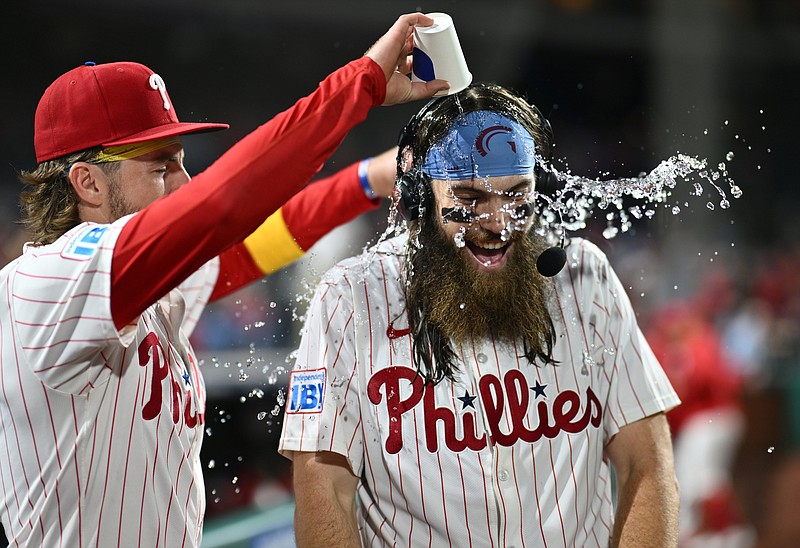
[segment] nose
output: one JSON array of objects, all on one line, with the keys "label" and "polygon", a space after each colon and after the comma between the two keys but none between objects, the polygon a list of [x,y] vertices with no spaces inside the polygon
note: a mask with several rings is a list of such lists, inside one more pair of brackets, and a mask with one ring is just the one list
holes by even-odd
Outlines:
[{"label": "nose", "polygon": [[182,164],[179,171],[175,175],[173,179],[173,186],[172,191],[176,190],[191,180],[191,177],[188,173],[185,167]]},{"label": "nose", "polygon": [[510,220],[509,203],[501,198],[496,196],[496,199],[488,200],[483,208],[481,208],[477,211],[480,227],[487,231],[497,234],[501,233],[506,227]]}]

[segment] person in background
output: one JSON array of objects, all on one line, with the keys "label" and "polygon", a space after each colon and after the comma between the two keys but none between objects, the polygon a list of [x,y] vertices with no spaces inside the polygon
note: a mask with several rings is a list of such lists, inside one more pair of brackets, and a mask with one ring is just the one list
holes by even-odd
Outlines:
[{"label": "person in background", "polygon": [[430,26],[433,20],[420,14],[402,15],[364,56],[331,73],[312,93],[241,140],[194,179],[184,170],[181,134],[225,128],[224,124],[180,122],[161,76],[139,63],[85,64],[62,75],[45,91],[36,111],[34,139],[38,168],[20,175],[28,187],[22,198],[25,222],[34,240],[0,272],[0,476],[3,488],[0,516],[8,540],[14,546],[200,546],[206,501],[199,455],[204,431],[205,385],[188,337],[205,305],[291,259],[287,235],[269,226],[284,224],[301,247],[342,218],[327,211],[326,221],[315,224],[308,208],[322,198],[367,208],[361,187],[352,183],[355,167],[337,184],[313,186],[269,221],[270,216],[308,183],[352,127],[364,120],[371,108],[427,98],[449,86],[444,82],[413,83],[407,78],[414,25]]}]

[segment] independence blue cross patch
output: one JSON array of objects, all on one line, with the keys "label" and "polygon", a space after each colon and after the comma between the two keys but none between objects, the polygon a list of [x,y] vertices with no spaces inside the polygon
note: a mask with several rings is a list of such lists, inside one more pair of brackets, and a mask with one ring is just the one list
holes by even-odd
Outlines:
[{"label": "independence blue cross patch", "polygon": [[319,369],[310,371],[293,371],[290,375],[289,389],[290,391],[287,413],[317,413],[322,410],[326,373],[325,369]]},{"label": "independence blue cross patch", "polygon": [[90,226],[83,229],[76,234],[67,244],[62,252],[62,256],[68,258],[82,260],[90,258],[95,252],[99,246],[102,237],[109,227],[107,224],[103,226]]}]

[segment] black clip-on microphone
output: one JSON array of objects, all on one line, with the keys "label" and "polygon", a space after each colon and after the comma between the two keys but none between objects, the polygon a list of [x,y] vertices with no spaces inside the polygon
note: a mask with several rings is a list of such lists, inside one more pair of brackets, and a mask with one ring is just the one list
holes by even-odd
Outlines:
[{"label": "black clip-on microphone", "polygon": [[561,245],[548,248],[541,253],[537,259],[536,264],[536,268],[541,275],[547,277],[552,277],[558,274],[564,267],[567,259],[565,250],[563,246],[563,237]]}]

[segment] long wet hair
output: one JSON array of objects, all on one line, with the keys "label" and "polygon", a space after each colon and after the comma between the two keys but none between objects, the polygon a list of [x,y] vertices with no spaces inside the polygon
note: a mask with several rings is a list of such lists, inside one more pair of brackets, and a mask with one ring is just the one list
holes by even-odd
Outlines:
[{"label": "long wet hair", "polygon": [[[418,171],[428,154],[429,150],[447,135],[454,120],[461,114],[476,111],[489,111],[499,113],[521,124],[533,137],[537,152],[537,166],[541,158],[549,157],[552,140],[552,131],[548,122],[537,108],[510,90],[496,84],[483,83],[473,85],[456,94],[432,100],[415,115],[403,129],[400,135],[398,155],[398,177],[409,171]],[[404,287],[409,326],[412,337],[412,358],[414,366],[426,382],[437,383],[446,378],[453,379],[458,368],[456,355],[449,339],[440,328],[430,322],[423,304],[409,299],[409,282],[414,274],[412,260],[415,241],[423,225],[436,222],[435,207],[420,207],[419,218],[409,222],[409,257],[405,264],[405,282]],[[523,341],[523,354],[532,364],[537,357],[546,363],[551,362],[551,352],[555,342],[555,328],[548,318],[549,326],[542,341]],[[430,185],[429,179],[423,183]]]},{"label": "long wet hair", "polygon": [[[17,175],[26,188],[20,195],[20,204],[22,215],[22,223],[28,231],[34,245],[45,245],[53,242],[69,230],[81,223],[78,207],[79,200],[68,177],[70,167],[77,162],[90,162],[96,158],[101,146],[92,148],[40,163],[34,171],[22,171]],[[119,162],[97,164],[108,174],[118,169]]]}]

